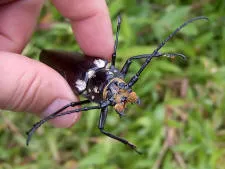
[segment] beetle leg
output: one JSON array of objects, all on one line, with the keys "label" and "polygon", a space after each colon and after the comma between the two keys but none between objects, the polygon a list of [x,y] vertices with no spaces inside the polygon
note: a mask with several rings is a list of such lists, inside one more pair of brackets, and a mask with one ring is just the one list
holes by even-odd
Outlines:
[{"label": "beetle leg", "polygon": [[122,73],[124,77],[126,75],[129,68],[133,60],[145,58],[146,58],[150,55],[137,55],[139,56],[135,56],[131,57],[128,59],[127,60],[120,72],[121,72],[121,75]]},{"label": "beetle leg", "polygon": [[34,132],[43,124],[48,121],[57,117],[66,115],[68,114],[77,113],[81,111],[87,111],[93,109],[98,109],[101,107],[99,106],[95,106],[85,107],[77,109],[67,111],[63,112],[62,111],[69,107],[72,107],[83,104],[91,102],[88,100],[83,100],[85,101],[75,102],[71,102],[70,104],[66,105],[65,106],[54,113],[44,118],[38,122],[34,124],[32,128],[27,132],[27,137],[28,135],[27,139],[26,144],[29,145],[29,142]]},{"label": "beetle leg", "polygon": [[155,57],[162,57],[160,56],[172,58],[175,57],[181,57],[182,59],[186,59],[186,58],[183,54],[175,53],[158,53],[154,55],[154,53],[150,55],[144,55],[141,57],[132,59],[131,61],[135,59],[146,58],[145,62],[144,62],[139,70],[131,79],[128,83],[128,87],[132,87],[135,84],[139,77],[142,72],[151,61],[152,58]]},{"label": "beetle leg", "polygon": [[117,26],[116,37],[114,47],[114,51],[112,55],[112,62],[111,66],[115,66],[116,57],[116,53],[118,44],[118,38],[120,29],[121,21],[121,17],[119,14],[117,22]]},{"label": "beetle leg", "polygon": [[158,53],[154,55],[152,54],[146,54],[142,55],[134,56],[128,59],[127,60],[120,72],[122,72],[120,73],[124,76],[126,76],[128,70],[133,61],[139,59],[151,57],[149,56],[152,55],[151,58],[154,57],[162,57],[160,56],[168,57],[172,57],[179,56],[183,58],[183,59],[187,58],[183,55],[178,53]]},{"label": "beetle leg", "polygon": [[104,107],[106,108],[102,108],[101,111],[99,122],[99,126],[98,127],[102,133],[113,139],[119,140],[118,141],[123,143],[123,144],[127,145],[132,149],[136,151],[136,152],[140,154],[142,153],[137,150],[135,145],[124,139],[120,137],[114,135],[104,130],[104,126],[106,121],[108,111],[108,107]]},{"label": "beetle leg", "polygon": [[[159,52],[158,52],[166,43],[168,41],[183,28],[188,25],[188,24],[197,20],[203,20],[201,19],[208,20],[208,18],[203,16],[199,16],[201,17],[196,17],[191,19],[187,21],[181,25],[173,32],[163,41],[159,44],[157,48],[154,50],[152,54],[148,55],[148,56],[143,64],[139,70],[131,79],[128,84],[129,87],[133,86],[135,84],[139,77],[142,72],[150,62],[153,57],[159,56]],[[171,57],[170,53],[169,55],[167,55],[165,56]],[[178,55],[181,56],[181,54]],[[177,56],[176,54],[175,56]],[[162,57],[162,54],[161,55]]]}]

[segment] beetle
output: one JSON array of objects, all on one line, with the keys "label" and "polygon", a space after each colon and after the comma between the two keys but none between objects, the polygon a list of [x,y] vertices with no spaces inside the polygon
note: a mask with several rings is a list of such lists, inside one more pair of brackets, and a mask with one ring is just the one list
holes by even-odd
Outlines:
[{"label": "beetle", "polygon": [[[127,103],[135,103],[139,104],[140,100],[136,93],[132,90],[132,86],[137,82],[141,74],[154,57],[179,57],[186,59],[185,55],[178,53],[160,53],[159,50],[179,31],[188,24],[197,20],[208,20],[208,18],[204,16],[195,17],[185,22],[181,25],[164,40],[158,46],[151,54],[144,54],[130,57],[126,61],[121,70],[117,69],[115,65],[117,53],[118,40],[121,22],[121,17],[118,15],[116,35],[113,54],[111,63],[100,58],[92,57],[75,52],[70,52],[50,50],[42,50],[40,57],[40,61],[51,67],[60,73],[65,78],[75,94],[84,96],[86,100],[76,102],[72,102],[64,106],[55,112],[36,123],[33,126],[27,133],[28,137],[26,143],[28,145],[32,135],[42,124],[51,119],[69,114],[96,109],[101,109],[99,120],[98,127],[101,132],[107,136],[120,142],[128,146],[132,149],[139,153],[137,150],[136,146],[125,139],[115,135],[105,130],[104,127],[107,117],[108,107],[112,106],[119,116],[123,116]],[[146,59],[134,76],[127,82],[124,80],[127,73],[132,62],[139,59]],[[85,105],[89,103],[96,103],[96,106],[87,106],[67,111],[63,111],[69,107],[74,107],[80,105]]]}]

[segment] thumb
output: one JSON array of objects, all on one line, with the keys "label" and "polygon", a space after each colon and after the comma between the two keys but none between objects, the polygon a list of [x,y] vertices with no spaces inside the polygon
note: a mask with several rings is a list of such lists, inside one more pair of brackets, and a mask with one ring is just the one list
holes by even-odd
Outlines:
[{"label": "thumb", "polygon": [[[57,72],[45,65],[37,61],[18,54],[11,53],[7,52],[0,52],[0,109],[5,109],[9,110],[18,111],[31,112],[43,117],[53,113],[60,108],[69,102],[78,100],[74,95],[72,91],[67,83]],[[69,115],[63,116],[55,119],[51,121],[56,127],[68,127],[70,126],[79,119],[79,113],[75,113]]]}]

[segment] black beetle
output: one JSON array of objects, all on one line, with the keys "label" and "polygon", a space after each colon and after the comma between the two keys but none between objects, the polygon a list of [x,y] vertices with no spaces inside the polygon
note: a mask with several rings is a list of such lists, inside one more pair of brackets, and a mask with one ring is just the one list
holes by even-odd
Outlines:
[{"label": "black beetle", "polygon": [[[136,146],[125,139],[114,135],[104,130],[104,126],[106,121],[108,110],[108,106],[114,106],[115,111],[122,117],[125,108],[128,103],[135,103],[139,104],[140,100],[134,91],[132,91],[132,86],[136,83],[142,72],[150,62],[153,57],[159,57],[163,56],[168,57],[174,57],[178,56],[184,59],[186,58],[183,54],[175,53],[160,53],[159,51],[165,44],[168,41],[179,31],[188,24],[197,20],[208,19],[207,17],[201,16],[193,18],[187,21],[180,26],[173,32],[150,54],[144,54],[130,57],[123,66],[121,70],[115,69],[116,54],[118,42],[118,37],[120,28],[121,20],[119,15],[118,20],[114,49],[111,65],[105,60],[84,55],[75,52],[71,52],[48,50],[43,50],[40,55],[40,61],[55,69],[57,71],[65,78],[73,90],[75,94],[84,96],[87,100],[76,102],[72,102],[50,115],[44,118],[35,124],[33,126],[27,133],[28,136],[27,141],[27,145],[28,145],[32,135],[42,124],[51,119],[73,113],[95,109],[101,109],[98,127],[102,133],[127,145],[132,149],[139,153],[136,149]],[[124,79],[132,62],[132,61],[139,59],[146,59],[136,74],[131,78],[129,82],[125,82]],[[98,104],[95,106],[89,106],[63,112],[66,108],[90,103],[91,102]]]}]

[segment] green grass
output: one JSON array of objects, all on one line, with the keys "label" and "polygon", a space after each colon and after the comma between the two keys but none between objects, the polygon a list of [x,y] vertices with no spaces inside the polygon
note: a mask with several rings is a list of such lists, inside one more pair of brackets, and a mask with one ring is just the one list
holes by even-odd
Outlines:
[{"label": "green grass", "polygon": [[[146,0],[110,0],[108,4],[113,25],[114,33],[116,26],[116,18],[119,12],[122,11],[122,26],[119,41],[118,60],[124,63],[127,58],[134,55],[152,52],[157,45],[183,22],[193,17],[203,15],[209,17],[209,22],[198,21],[186,27],[171,40],[166,45],[161,51],[182,53],[189,57],[185,63],[181,60],[154,59],[141,76],[134,89],[140,97],[142,102],[140,106],[130,104],[125,115],[121,120],[111,108],[107,122],[107,129],[113,133],[122,136],[137,145],[139,149],[143,151],[143,155],[138,155],[120,143],[108,138],[100,133],[97,127],[99,111],[84,112],[81,119],[74,127],[67,129],[56,129],[47,124],[38,130],[29,147],[26,147],[25,142],[26,137],[25,133],[38,118],[24,113],[13,113],[2,110],[0,121],[0,169],[43,169],[47,168],[56,169],[69,169],[73,168],[86,169],[95,169],[99,168],[108,169],[147,169],[151,168],[176,169],[184,168],[191,169],[224,169],[225,147],[225,50],[225,23],[224,16],[225,2],[221,0],[217,1],[203,1],[197,2],[187,1],[152,1],[151,3]],[[23,53],[37,60],[40,49],[49,48],[79,51],[70,27],[63,17],[48,2],[42,12],[40,20],[47,15],[53,15],[49,22],[55,23],[49,30],[37,30]],[[134,63],[128,76],[129,77],[139,69],[141,62]]]}]

